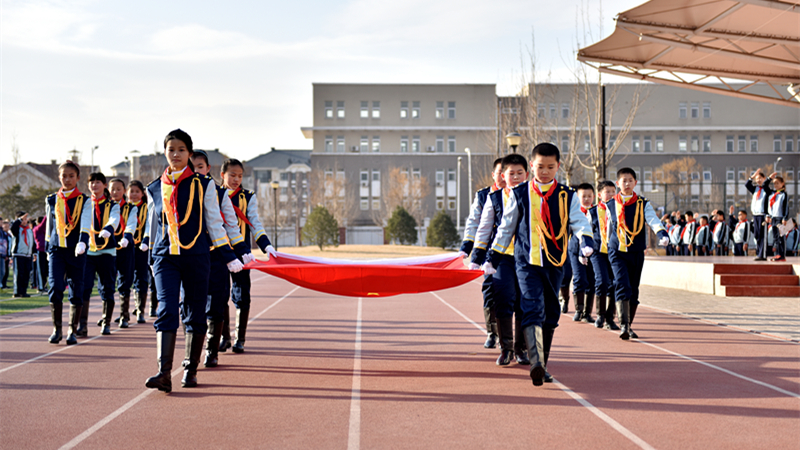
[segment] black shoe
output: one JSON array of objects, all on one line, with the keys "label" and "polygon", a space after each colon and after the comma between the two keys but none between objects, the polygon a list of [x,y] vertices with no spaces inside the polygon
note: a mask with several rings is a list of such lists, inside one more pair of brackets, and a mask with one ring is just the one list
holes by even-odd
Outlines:
[{"label": "black shoe", "polygon": [[500,366],[504,366],[509,365],[514,354],[515,353],[511,350],[502,350],[500,355],[496,361],[496,365]]},{"label": "black shoe", "polygon": [[146,323],[146,321],[143,312],[142,314],[141,312],[137,314],[137,323],[142,324]]},{"label": "black shoe", "polygon": [[218,367],[218,358],[219,344],[221,332],[223,326],[222,322],[218,322],[212,319],[208,319],[208,327],[206,347],[206,355],[203,363],[205,367]]},{"label": "black shoe", "polygon": [[603,328],[605,324],[605,317],[604,319],[603,315],[598,315],[597,319],[595,320],[594,325],[597,328]]},{"label": "black shoe", "polygon": [[218,354],[216,353],[212,353],[211,351],[207,351],[206,354],[204,361],[204,367],[210,368],[217,367],[218,365]]},{"label": "black shoe", "polygon": [[586,323],[595,322],[595,319],[589,314],[584,313],[581,318],[581,322]]},{"label": "black shoe", "polygon": [[544,382],[547,383],[552,383],[554,380],[553,376],[545,369]]},{"label": "black shoe", "polygon": [[101,334],[104,335],[110,335],[112,334],[110,330],[110,326],[109,325],[105,325],[102,330]]},{"label": "black shoe", "polygon": [[118,318],[114,319],[114,323],[120,323],[121,319],[121,317],[116,317]]},{"label": "black shoe", "polygon": [[62,333],[61,329],[57,328],[55,328],[53,332],[48,339],[48,342],[52,344],[59,344],[62,338]]},{"label": "black shoe", "polygon": [[629,340],[630,337],[630,333],[629,329],[627,325],[623,324],[621,328],[621,332],[619,336],[621,340]]},{"label": "black shoe", "polygon": [[238,340],[233,344],[232,349],[233,353],[235,353],[240,354],[244,352],[244,341],[240,341]]},{"label": "black shoe", "polygon": [[492,333],[489,333],[486,340],[484,344],[484,348],[490,349],[491,348],[496,348],[497,339],[497,335]]},{"label": "black shoe", "polygon": [[119,328],[128,328],[129,326],[129,325],[128,321],[124,319],[120,319],[119,322]]},{"label": "black shoe", "polygon": [[88,337],[88,332],[87,328],[85,324],[80,324],[82,325],[79,325],[75,333],[75,335],[79,338],[83,338]]},{"label": "black shoe", "polygon": [[580,321],[581,321],[583,313],[581,312],[583,311],[577,311],[573,317],[573,321],[577,322]]},{"label": "black shoe", "polygon": [[156,310],[152,309],[151,309],[149,313],[149,317],[153,317],[153,318],[157,317],[157,315]]},{"label": "black shoe", "polygon": [[629,332],[630,338],[637,339],[639,338],[637,334],[631,329],[629,327]]},{"label": "black shoe", "polygon": [[103,320],[102,318],[97,321],[97,325],[98,327],[102,327],[103,325]]},{"label": "black shoe", "polygon": [[620,327],[611,319],[606,321],[606,323],[604,327],[605,329],[615,331],[620,331]]},{"label": "black shoe", "polygon": [[219,348],[219,352],[225,352],[232,347],[231,342],[231,341],[229,337],[223,337],[220,342]]},{"label": "black shoe", "polygon": [[198,386],[197,377],[197,370],[205,339],[205,334],[197,333],[186,333],[185,340],[186,356],[183,362],[184,371],[184,375],[181,383],[183,387],[189,388]]},{"label": "black shoe", "polygon": [[530,361],[527,356],[527,352],[523,350],[524,351],[516,351],[515,354],[516,363],[520,365],[530,365]]},{"label": "black shoe", "polygon": [[560,300],[562,314],[566,314],[569,312],[568,307],[568,303],[562,299],[563,300]]},{"label": "black shoe", "polygon": [[171,373],[160,373],[156,375],[147,379],[145,385],[147,388],[156,389],[167,393],[171,392],[172,388],[171,381]]},{"label": "black shoe", "polygon": [[760,256],[755,258],[754,257],[754,261],[766,261],[766,258]]},{"label": "black shoe", "polygon": [[146,388],[157,389],[168,393],[172,391],[171,374],[176,337],[176,332],[157,332],[157,343],[158,357],[159,373],[156,375],[147,379],[145,384]]}]

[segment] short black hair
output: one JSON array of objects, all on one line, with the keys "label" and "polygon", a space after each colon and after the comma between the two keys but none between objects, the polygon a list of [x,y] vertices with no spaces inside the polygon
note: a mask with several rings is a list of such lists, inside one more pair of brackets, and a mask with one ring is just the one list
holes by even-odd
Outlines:
[{"label": "short black hair", "polygon": [[145,189],[143,183],[139,180],[131,180],[129,184],[128,189],[132,188],[130,187],[135,187],[139,189],[143,194],[143,201],[147,202],[147,199]]},{"label": "short black hair", "polygon": [[19,211],[16,213],[16,217],[19,218],[25,215],[26,214],[25,211]]},{"label": "short black hair", "polygon": [[89,182],[94,181],[99,181],[103,183],[103,184],[107,184],[107,180],[105,176],[102,172],[92,172],[94,173],[90,173],[88,180]]},{"label": "short black hair", "polygon": [[700,220],[704,220],[708,221],[708,219],[709,221],[708,216],[704,215],[700,217]]},{"label": "short black hair", "polygon": [[598,191],[601,191],[608,187],[614,188],[615,192],[616,190],[616,186],[613,181],[605,180],[604,180],[599,182],[598,187]]},{"label": "short black hair", "polygon": [[725,215],[724,211],[720,210],[718,210],[716,215],[719,217],[720,216],[724,217],[723,218],[724,220]]},{"label": "short black hair", "polygon": [[230,158],[230,159],[225,160],[222,166],[221,171],[223,173],[227,172],[228,169],[232,166],[238,166],[244,170],[244,167],[241,161],[237,160],[239,159]]},{"label": "short black hair", "polygon": [[531,153],[531,160],[535,159],[537,155],[545,157],[555,156],[557,162],[560,162],[560,152],[557,146],[551,143],[540,143],[534,147]]},{"label": "short black hair", "polygon": [[60,173],[66,169],[70,169],[75,171],[78,177],[80,177],[80,169],[78,165],[70,160],[68,160],[58,166],[60,167],[58,169],[59,173]]},{"label": "short black hair", "polygon": [[627,174],[631,175],[634,179],[635,180],[637,180],[636,172],[631,168],[627,167],[623,167],[617,171],[616,178],[618,179],[622,177],[623,175]]},{"label": "short black hair", "polygon": [[182,141],[186,145],[187,149],[190,153],[193,153],[193,144],[192,139],[189,134],[184,131],[180,129],[176,129],[169,132],[164,139],[164,148],[166,148],[168,141],[173,139]]},{"label": "short black hair", "polygon": [[[492,170],[494,171],[497,167],[497,166],[502,164],[503,158],[501,157],[495,160],[492,166]],[[502,166],[501,167],[502,169]]]},{"label": "short black hair", "polygon": [[739,213],[744,213],[745,215],[746,217],[747,215],[747,211],[745,210],[739,210]]},{"label": "short black hair", "polygon": [[675,225],[677,223],[677,219],[675,217],[671,216],[669,218],[668,216],[668,221],[673,225]]},{"label": "short black hair", "polygon": [[593,186],[589,183],[581,183],[576,187],[576,191],[579,190],[590,190],[593,192],[595,191]]},{"label": "short black hair", "polygon": [[693,212],[691,210],[687,210],[684,214],[685,215],[693,216]]},{"label": "short black hair", "polygon": [[210,165],[207,153],[203,150],[197,150],[192,153],[191,158],[200,158],[204,159],[206,165],[210,167]]},{"label": "short black hair", "polygon": [[519,165],[523,167],[526,172],[528,171],[527,161],[524,156],[516,153],[512,153],[502,158],[501,163],[501,170],[504,172],[509,166],[514,165]]}]

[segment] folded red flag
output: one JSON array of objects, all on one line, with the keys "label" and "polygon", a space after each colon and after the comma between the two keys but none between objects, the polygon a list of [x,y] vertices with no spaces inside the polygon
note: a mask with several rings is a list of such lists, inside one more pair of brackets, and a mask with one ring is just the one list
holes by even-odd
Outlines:
[{"label": "folded red flag", "polygon": [[309,289],[335,295],[358,297],[380,297],[434,291],[455,287],[466,283],[483,275],[483,271],[470,271],[465,268],[458,254],[451,253],[437,256],[362,261],[304,257],[282,253],[278,253],[267,262],[255,261],[246,264],[245,269],[256,269]]}]

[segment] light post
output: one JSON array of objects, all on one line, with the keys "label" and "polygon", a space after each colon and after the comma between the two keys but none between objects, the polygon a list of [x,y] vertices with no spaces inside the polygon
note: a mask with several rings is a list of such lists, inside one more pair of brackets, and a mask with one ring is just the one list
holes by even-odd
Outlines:
[{"label": "light post", "polygon": [[277,226],[278,218],[278,212],[277,191],[280,185],[278,181],[272,181],[271,186],[273,190],[274,216],[274,231],[273,236],[274,240],[273,245],[276,250],[278,249],[278,233],[277,229],[278,225]]},{"label": "light post", "polygon": [[91,149],[91,167],[90,171],[94,171],[94,152],[100,147],[96,145]]},{"label": "light post", "polygon": [[782,161],[782,157],[778,157],[774,164],[773,171],[774,172],[778,173],[777,167],[778,169],[778,164]]},{"label": "light post", "polygon": [[461,207],[461,203],[460,199],[461,195],[461,177],[462,161],[462,157],[459,156],[457,159],[457,167],[458,165],[457,174],[457,222],[456,224],[457,232],[460,227],[460,223],[461,213],[460,215]]},{"label": "light post", "polygon": [[516,153],[516,148],[521,144],[522,136],[517,132],[513,132],[508,134],[505,138],[507,143],[510,148],[511,146],[512,153]]},{"label": "light post", "polygon": [[472,177],[471,151],[470,148],[465,148],[465,152],[467,153],[468,157],[468,190],[470,193],[473,188]]}]

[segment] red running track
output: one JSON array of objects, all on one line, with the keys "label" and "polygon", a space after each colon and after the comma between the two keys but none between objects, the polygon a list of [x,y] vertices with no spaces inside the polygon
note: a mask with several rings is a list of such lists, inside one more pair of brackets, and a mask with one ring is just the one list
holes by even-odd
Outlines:
[{"label": "red running track", "polygon": [[[0,317],[0,448],[310,448],[584,448],[751,448],[800,449],[800,345],[724,328],[640,307],[636,325],[641,341],[622,342],[615,334],[563,318],[556,335],[549,369],[558,382],[537,388],[530,383],[525,366],[496,367],[497,350],[483,350],[481,295],[477,281],[448,291],[383,298],[348,298],[315,293],[254,271],[252,318],[244,355],[221,354],[219,368],[199,370],[199,388],[179,388],[181,370],[176,364],[171,395],[143,388],[144,380],[156,372],[154,331],[151,323],[100,336],[96,326],[78,346],[50,345],[45,341],[51,330],[46,309]],[[95,300],[89,323],[97,319],[101,310]],[[184,350],[179,342],[176,361]]]}]

